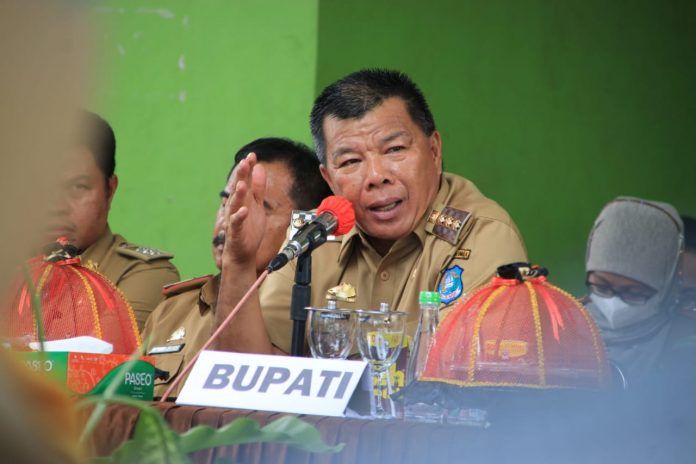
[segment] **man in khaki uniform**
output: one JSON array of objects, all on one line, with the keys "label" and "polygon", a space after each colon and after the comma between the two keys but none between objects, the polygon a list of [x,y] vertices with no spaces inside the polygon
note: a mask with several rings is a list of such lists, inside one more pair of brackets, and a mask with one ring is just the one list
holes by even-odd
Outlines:
[{"label": "man in khaki uniform", "polygon": [[122,291],[132,306],[141,331],[148,315],[162,299],[161,286],[179,280],[179,273],[169,261],[173,256],[152,248],[142,247],[128,243],[122,236],[112,233],[108,225],[108,213],[119,181],[115,173],[115,137],[108,123],[95,114],[85,111],[82,115],[83,132],[74,150],[66,161],[62,181],[62,191],[57,199],[45,231],[47,240],[51,241],[63,236],[72,244],[83,251],[81,258],[83,264],[103,274]]},{"label": "man in khaki uniform", "polygon": [[[312,132],[323,175],[335,194],[345,196],[355,207],[357,227],[337,242],[326,244],[313,252],[312,273],[312,305],[325,306],[325,295],[329,289],[343,282],[355,288],[355,303],[340,306],[375,309],[384,301],[392,308],[408,312],[409,334],[413,332],[418,315],[418,293],[422,290],[438,290],[445,308],[449,308],[475,287],[491,279],[499,265],[526,260],[526,252],[518,230],[506,212],[494,202],[484,197],[470,181],[456,175],[442,172],[441,139],[422,93],[408,77],[398,71],[368,70],[352,74],[326,88],[315,102],[311,117]],[[218,339],[217,349],[263,353],[289,352],[292,323],[288,320],[293,270],[291,265],[270,275],[261,288],[258,297],[249,300]],[[219,325],[254,280],[251,263],[258,246],[257,231],[261,212],[257,198],[262,192],[259,168],[249,161],[239,166],[239,182],[237,192],[228,203],[228,237],[235,237],[223,255],[223,275],[235,275],[234,280],[222,279],[217,319]]]},{"label": "man in khaki uniform", "polygon": [[[259,275],[283,244],[293,210],[308,210],[314,208],[331,192],[319,173],[317,158],[309,148],[302,144],[279,138],[264,138],[253,141],[240,149],[235,156],[235,166],[249,154],[253,152],[259,165],[264,167],[266,175],[266,186],[264,199],[266,222],[261,252],[257,254],[256,271]],[[219,274],[207,276],[166,286],[163,292],[166,299],[156,308],[147,321],[143,335],[144,340],[150,339],[148,353],[155,356],[157,368],[169,374],[166,381],[159,379],[155,385],[155,396],[161,396],[180,370],[198,351],[210,336],[214,324],[215,310],[220,278]],[[222,269],[222,256],[225,239],[223,214],[225,202],[236,184],[233,168],[228,177],[228,184],[220,194],[222,201],[217,214],[213,233],[212,250],[217,269]],[[180,383],[173,396],[177,395],[184,383]]]},{"label": "man in khaki uniform", "polygon": [[[508,214],[493,201],[484,197],[470,181],[458,176],[445,173],[437,196],[431,208],[407,239],[397,241],[384,257],[372,253],[363,232],[356,227],[339,241],[329,242],[312,253],[312,306],[326,307],[326,291],[342,283],[347,283],[355,288],[355,302],[339,301],[339,307],[350,309],[378,309],[382,302],[388,303],[390,308],[407,312],[407,333],[412,336],[419,318],[418,294],[422,290],[439,290],[442,302],[440,318],[444,316],[462,297],[490,279],[498,266],[512,262],[526,261],[526,254],[518,231]],[[264,320],[273,345],[289,353],[291,342],[291,323],[288,319],[288,304],[291,288],[284,283],[294,278],[295,262],[276,272],[275,279],[272,274],[260,290]],[[458,231],[439,224],[439,218],[467,211]]]},{"label": "man in khaki uniform", "polygon": [[131,304],[140,331],[144,329],[145,322],[152,311],[163,298],[161,291],[163,286],[179,280],[179,273],[173,264],[169,261],[174,255],[153,248],[143,247],[128,243],[124,237],[118,234],[113,234],[108,226],[98,240],[82,253],[81,258],[83,264],[96,270],[113,282],[123,293]]}]

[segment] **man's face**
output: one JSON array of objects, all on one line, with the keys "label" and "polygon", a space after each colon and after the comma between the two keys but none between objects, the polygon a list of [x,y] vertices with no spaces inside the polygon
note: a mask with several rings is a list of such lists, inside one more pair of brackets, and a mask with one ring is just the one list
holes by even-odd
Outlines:
[{"label": "man's face", "polygon": [[[261,273],[272,259],[277,254],[285,240],[288,226],[290,222],[292,211],[296,206],[289,196],[293,181],[293,175],[285,162],[274,162],[270,163],[258,162],[264,167],[266,174],[266,187],[264,201],[264,206],[266,214],[266,230],[256,258],[256,266],[257,274]],[[217,268],[222,269],[222,254],[225,240],[224,205],[231,192],[232,185],[227,185],[221,195],[221,204],[218,210],[213,235],[213,254]]]},{"label": "man's face", "polygon": [[323,176],[335,194],[346,197],[354,205],[357,222],[378,252],[385,254],[394,242],[412,232],[431,204],[438,191],[441,168],[441,140],[437,131],[428,137],[411,118],[402,99],[391,97],[359,119],[342,120],[332,117],[326,118],[323,123],[326,151],[326,165],[320,168]]},{"label": "man's face", "polygon": [[107,181],[97,165],[95,159],[87,148],[82,147],[75,150],[66,160],[61,176],[61,190],[56,200],[46,231],[46,241],[53,241],[57,238],[63,236],[67,238],[69,242],[78,248],[84,250],[93,244],[104,231],[107,225],[108,214],[113,196],[117,186],[117,177],[113,176]]}]

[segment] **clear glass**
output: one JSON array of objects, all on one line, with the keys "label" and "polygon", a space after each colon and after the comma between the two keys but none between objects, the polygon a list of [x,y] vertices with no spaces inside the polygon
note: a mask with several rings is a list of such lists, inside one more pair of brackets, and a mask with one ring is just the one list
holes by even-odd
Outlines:
[{"label": "clear glass", "polygon": [[357,324],[356,338],[358,342],[358,347],[363,359],[369,363],[373,377],[373,390],[374,396],[372,416],[376,418],[392,419],[397,417],[394,403],[390,396],[393,392],[390,378],[388,372],[390,367],[398,357],[403,345],[405,329],[405,319],[406,313],[395,311],[372,311],[356,310]]},{"label": "clear glass", "polygon": [[351,311],[329,308],[307,308],[308,312],[307,327],[307,340],[313,358],[336,359],[346,359],[350,353],[353,345],[355,326],[354,318]]}]

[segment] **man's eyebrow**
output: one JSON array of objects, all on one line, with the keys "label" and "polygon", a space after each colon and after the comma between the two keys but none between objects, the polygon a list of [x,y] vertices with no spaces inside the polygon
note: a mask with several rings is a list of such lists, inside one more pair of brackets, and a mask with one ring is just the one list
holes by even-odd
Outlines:
[{"label": "man's eyebrow", "polygon": [[90,179],[88,175],[80,174],[82,175],[78,175],[69,179],[68,182],[87,181]]},{"label": "man's eyebrow", "polygon": [[332,152],[331,156],[332,158],[336,158],[342,155],[349,153],[353,151],[353,149],[348,147],[341,147]]},{"label": "man's eyebrow", "polygon": [[405,131],[399,131],[387,135],[381,139],[382,144],[383,143],[387,143],[392,141],[400,137],[404,136],[408,136],[408,133]]},{"label": "man's eyebrow", "polygon": [[224,190],[220,192],[219,195],[222,198],[228,198],[230,197],[230,193]]}]

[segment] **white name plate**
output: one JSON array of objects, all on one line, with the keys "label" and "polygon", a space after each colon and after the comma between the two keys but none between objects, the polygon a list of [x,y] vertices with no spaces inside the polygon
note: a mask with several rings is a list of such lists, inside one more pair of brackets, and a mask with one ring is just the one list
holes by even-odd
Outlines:
[{"label": "white name plate", "polygon": [[176,404],[258,410],[332,416],[342,416],[366,366],[367,362],[249,354],[212,351],[204,351],[200,355],[177,399]]}]

